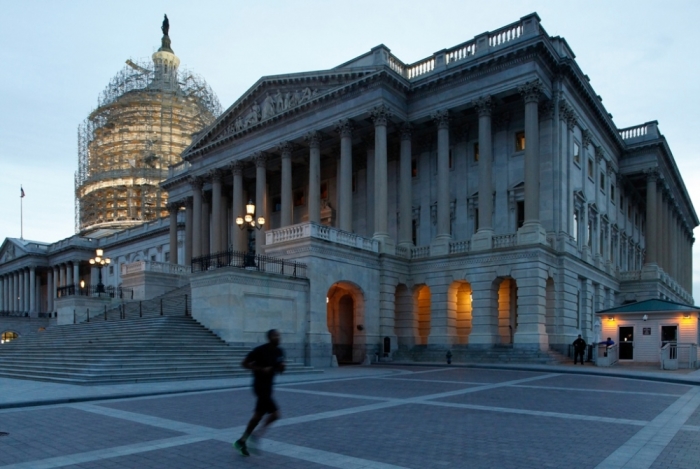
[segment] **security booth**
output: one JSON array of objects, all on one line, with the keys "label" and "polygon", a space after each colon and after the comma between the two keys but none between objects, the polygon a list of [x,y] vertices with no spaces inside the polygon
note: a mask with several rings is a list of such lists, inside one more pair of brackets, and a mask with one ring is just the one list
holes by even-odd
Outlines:
[{"label": "security booth", "polygon": [[657,299],[650,299],[596,312],[596,332],[599,331],[598,343],[610,338],[616,343],[613,347],[602,346],[607,354],[607,359],[601,359],[601,345],[598,349],[598,366],[610,366],[614,360],[610,355],[615,353],[620,363],[657,364],[663,369],[698,368],[698,343],[700,338],[698,324],[700,308],[695,306]]}]

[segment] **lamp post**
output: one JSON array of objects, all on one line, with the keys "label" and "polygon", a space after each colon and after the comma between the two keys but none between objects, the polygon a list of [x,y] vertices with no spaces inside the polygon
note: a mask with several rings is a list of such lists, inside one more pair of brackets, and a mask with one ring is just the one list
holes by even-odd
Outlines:
[{"label": "lamp post", "polygon": [[104,286],[102,282],[102,267],[111,263],[111,259],[104,256],[103,249],[96,249],[96,253],[95,257],[90,259],[89,262],[92,265],[96,265],[98,268],[98,275],[97,294],[105,292]]},{"label": "lamp post", "polygon": [[254,249],[251,249],[250,242],[250,232],[252,232],[253,228],[260,230],[265,223],[265,218],[262,216],[256,218],[255,216],[256,208],[251,199],[246,206],[246,213],[244,217],[238,216],[236,219],[236,223],[242,231],[245,227],[249,233],[248,240],[248,251],[245,257],[245,266],[254,266],[254,258],[255,254]]}]

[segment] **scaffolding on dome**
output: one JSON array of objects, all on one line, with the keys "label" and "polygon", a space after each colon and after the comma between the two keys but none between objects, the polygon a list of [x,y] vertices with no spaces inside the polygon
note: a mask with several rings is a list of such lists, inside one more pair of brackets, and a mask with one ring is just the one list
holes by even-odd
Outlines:
[{"label": "scaffolding on dome", "polygon": [[99,97],[97,107],[78,128],[78,169],[75,175],[76,207],[76,232],[96,237],[162,217],[167,215],[167,195],[158,184],[167,177],[168,167],[181,161],[181,153],[191,142],[192,136],[214,121],[221,113],[220,103],[204,79],[185,69],[177,70],[177,84],[174,88],[161,86],[154,78],[155,72],[153,63],[129,60],[111,81]]}]

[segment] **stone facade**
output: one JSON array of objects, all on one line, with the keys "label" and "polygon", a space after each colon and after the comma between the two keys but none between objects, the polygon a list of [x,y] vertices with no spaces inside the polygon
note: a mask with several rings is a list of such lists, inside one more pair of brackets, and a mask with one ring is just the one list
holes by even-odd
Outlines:
[{"label": "stone facade", "polygon": [[[147,242],[179,265],[208,265],[213,254],[229,251],[250,251],[307,265],[305,287],[295,292],[293,321],[281,310],[275,322],[269,312],[290,307],[273,299],[290,296],[274,275],[228,268],[191,274],[194,316],[231,342],[259,342],[266,327],[278,327],[292,353],[315,365],[329,364],[332,354],[341,362],[359,362],[372,355],[423,346],[430,349],[512,347],[564,350],[580,332],[589,341],[593,335],[594,312],[633,300],[655,297],[692,304],[692,230],[699,222],[668,145],[655,122],[619,130],[561,37],[549,37],[534,14],[412,64],[405,64],[382,45],[331,70],[265,77],[239,98],[216,122],[197,135],[161,187],[169,193],[170,221],[163,220],[151,237],[139,238],[134,230],[120,239],[99,241],[120,254],[126,263],[139,259],[132,246]],[[268,298],[241,280],[248,277],[270,285]],[[259,310],[262,318],[245,324],[235,322],[254,317]],[[255,207],[246,221],[246,201]],[[0,275],[11,272],[0,263]]]}]

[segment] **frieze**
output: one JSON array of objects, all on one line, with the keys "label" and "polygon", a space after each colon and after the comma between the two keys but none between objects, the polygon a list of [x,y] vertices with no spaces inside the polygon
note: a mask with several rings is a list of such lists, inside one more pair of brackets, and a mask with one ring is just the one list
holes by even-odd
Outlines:
[{"label": "frieze", "polygon": [[271,118],[276,115],[300,105],[313,99],[319,94],[319,89],[306,87],[302,89],[291,90],[283,92],[279,89],[272,93],[267,92],[265,97],[259,104],[256,99],[249,108],[229,123],[225,130],[224,135],[230,135],[239,132],[259,123]]}]

